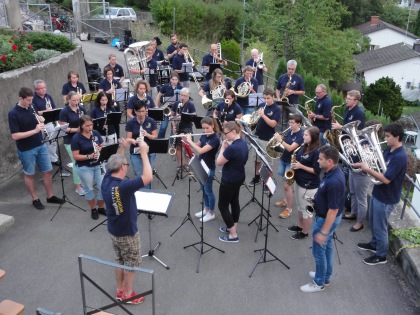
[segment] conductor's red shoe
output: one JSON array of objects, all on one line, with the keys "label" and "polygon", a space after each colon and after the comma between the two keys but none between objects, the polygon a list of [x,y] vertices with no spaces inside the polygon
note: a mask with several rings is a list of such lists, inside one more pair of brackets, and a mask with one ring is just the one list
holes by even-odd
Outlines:
[{"label": "conductor's red shoe", "polygon": [[124,294],[124,290],[118,290],[117,288],[115,299],[121,301]]},{"label": "conductor's red shoe", "polygon": [[139,297],[139,298],[128,301],[126,301],[126,300],[131,298],[137,295],[133,290],[132,293],[128,296],[124,294],[123,295],[123,301],[128,304],[139,304],[143,302],[144,302],[144,297]]}]

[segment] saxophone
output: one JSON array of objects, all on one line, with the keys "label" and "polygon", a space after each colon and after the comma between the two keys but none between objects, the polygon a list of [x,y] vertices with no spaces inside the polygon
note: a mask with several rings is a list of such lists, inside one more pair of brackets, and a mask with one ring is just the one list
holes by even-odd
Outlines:
[{"label": "saxophone", "polygon": [[[341,130],[336,129],[332,129],[330,130],[326,130],[324,134],[324,138],[332,145],[333,145],[338,149],[340,150],[340,147],[339,138],[341,134]],[[342,103],[344,104],[337,105],[332,107],[331,112],[331,118],[332,122],[337,123],[337,120],[335,116],[335,109],[340,107],[346,104],[347,103]]]},{"label": "saxophone", "polygon": [[[289,186],[292,186],[295,180],[294,175],[295,177],[295,170],[292,168],[288,169],[285,174],[286,181]],[[291,159],[291,164],[297,162],[296,157],[297,151],[303,146],[301,145],[293,151]]]},{"label": "saxophone", "polygon": [[282,95],[280,100],[281,102],[285,102],[289,105],[290,105],[289,100],[286,94],[288,89],[289,89],[291,83],[292,77],[290,74],[289,79],[285,87]]},{"label": "saxophone", "polygon": [[305,108],[307,113],[308,119],[309,120],[311,125],[313,125],[313,124],[315,120],[315,118],[312,119],[308,117],[310,116],[308,115],[312,114],[312,110],[310,108],[308,104],[311,102],[312,102],[316,101],[316,97],[315,97],[311,99],[310,99],[304,103]]}]

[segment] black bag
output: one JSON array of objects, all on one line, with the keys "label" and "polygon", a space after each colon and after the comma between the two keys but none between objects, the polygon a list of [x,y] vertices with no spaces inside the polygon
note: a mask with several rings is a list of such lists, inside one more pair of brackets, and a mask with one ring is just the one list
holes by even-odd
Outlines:
[{"label": "black bag", "polygon": [[107,44],[108,44],[108,43],[107,39],[99,37],[96,37],[95,40],[96,43]]}]

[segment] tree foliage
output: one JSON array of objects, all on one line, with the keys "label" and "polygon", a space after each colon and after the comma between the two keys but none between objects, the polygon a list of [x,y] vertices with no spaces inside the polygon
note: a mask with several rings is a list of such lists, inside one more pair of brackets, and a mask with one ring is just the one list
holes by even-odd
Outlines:
[{"label": "tree foliage", "polygon": [[380,18],[384,21],[401,28],[405,30],[407,27],[407,23],[410,14],[410,22],[408,25],[408,31],[412,33],[414,32],[416,16],[417,13],[413,10],[411,10],[411,13],[409,8],[403,8],[399,7],[394,4],[388,4],[384,6],[383,13]]},{"label": "tree foliage", "polygon": [[351,14],[343,16],[342,27],[347,28],[352,27],[369,21],[372,16],[382,16],[384,9],[385,0],[339,0],[338,2],[347,8],[347,11],[351,13]]},{"label": "tree foliage", "polygon": [[395,81],[391,78],[387,77],[383,77],[368,86],[365,92],[364,97],[364,103],[365,107],[373,113],[378,113],[378,108],[380,112],[383,109],[383,114],[387,117],[389,117],[391,121],[396,121],[401,117],[403,109],[404,100],[402,96],[400,86],[396,85]]}]

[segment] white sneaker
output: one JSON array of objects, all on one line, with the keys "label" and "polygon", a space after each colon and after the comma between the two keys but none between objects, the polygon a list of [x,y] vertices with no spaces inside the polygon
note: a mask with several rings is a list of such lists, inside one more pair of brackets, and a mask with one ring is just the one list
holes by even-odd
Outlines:
[{"label": "white sneaker", "polygon": [[215,214],[211,214],[210,212],[207,212],[204,217],[200,219],[200,223],[202,220],[204,223],[215,219]]},{"label": "white sneaker", "polygon": [[84,189],[82,188],[78,188],[74,191],[81,196],[84,196],[85,194]]},{"label": "white sneaker", "polygon": [[[309,277],[312,279],[316,278],[315,277],[315,273],[314,271],[310,271],[309,273]],[[326,280],[324,284],[324,286],[329,286],[330,284],[330,280]]]},{"label": "white sneaker", "polygon": [[310,293],[319,292],[324,290],[324,286],[318,286],[312,279],[312,281],[305,285],[300,287],[300,290],[306,293]]},{"label": "white sneaker", "polygon": [[203,218],[201,217],[206,216],[207,212],[207,210],[203,210],[201,211],[200,211],[196,213],[195,212],[195,217],[199,218]]}]

